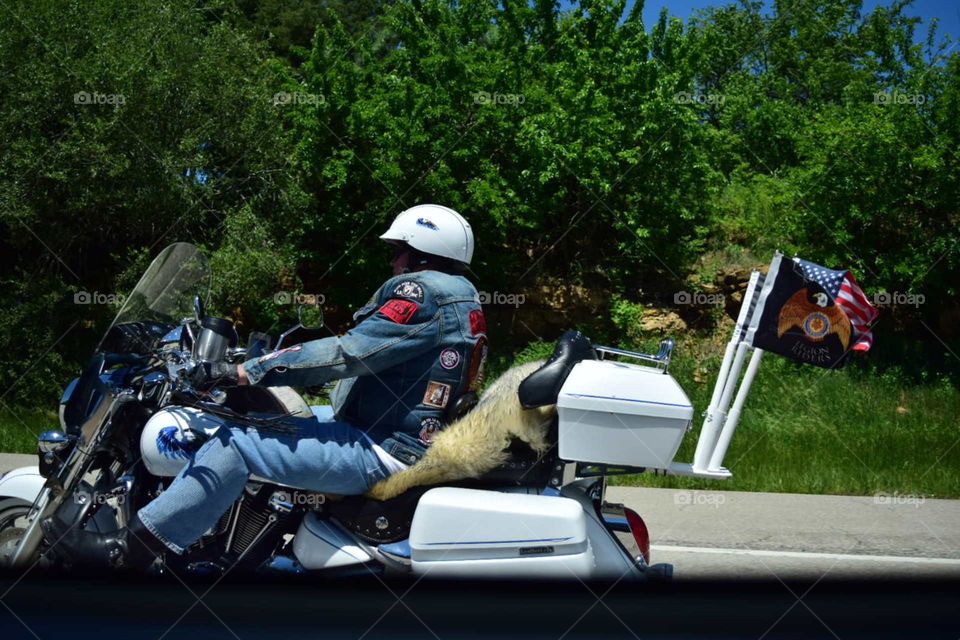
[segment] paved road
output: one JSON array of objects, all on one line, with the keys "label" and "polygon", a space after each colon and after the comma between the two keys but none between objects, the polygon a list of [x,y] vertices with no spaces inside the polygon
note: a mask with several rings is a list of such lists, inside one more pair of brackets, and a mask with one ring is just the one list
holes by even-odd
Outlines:
[{"label": "paved road", "polygon": [[6,453],[0,453],[0,473],[4,473],[14,468],[26,466],[35,466],[37,463],[37,455],[14,454]]},{"label": "paved road", "polygon": [[[652,561],[674,563],[676,579],[692,578],[739,577],[750,579],[791,578],[926,577],[960,578],[960,500],[933,500],[903,496],[858,497],[740,492],[716,492],[624,487],[609,487],[608,501],[621,502],[637,511],[647,523],[653,544]],[[0,473],[16,467],[36,464],[34,455],[0,454]]]},{"label": "paved road", "polygon": [[653,541],[652,561],[674,563],[676,578],[742,577],[747,578],[818,578],[823,575],[833,578],[886,577],[941,577],[960,578],[960,500],[927,500],[906,496],[853,497],[741,492],[719,492],[617,487],[608,489],[608,501],[625,503],[643,516]]}]

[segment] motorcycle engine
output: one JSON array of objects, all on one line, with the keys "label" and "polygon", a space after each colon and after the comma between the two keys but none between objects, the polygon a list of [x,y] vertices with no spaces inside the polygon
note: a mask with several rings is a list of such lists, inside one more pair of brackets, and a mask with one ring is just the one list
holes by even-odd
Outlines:
[{"label": "motorcycle engine", "polygon": [[255,483],[249,483],[243,494],[221,518],[216,528],[216,536],[224,541],[223,554],[240,559],[255,545],[262,547],[275,545],[284,534],[293,532],[299,522],[294,514],[296,504],[303,504],[310,501],[306,498],[311,494]]}]

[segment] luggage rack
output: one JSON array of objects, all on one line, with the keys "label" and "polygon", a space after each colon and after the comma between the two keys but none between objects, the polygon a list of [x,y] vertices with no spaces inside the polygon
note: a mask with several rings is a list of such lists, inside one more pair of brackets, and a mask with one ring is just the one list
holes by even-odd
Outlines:
[{"label": "luggage rack", "polygon": [[657,354],[648,354],[620,349],[618,348],[594,345],[594,349],[598,354],[600,359],[603,360],[605,354],[629,357],[653,363],[656,368],[661,369],[663,373],[667,373],[672,352],[675,342],[672,338],[666,338],[660,342],[660,347]]}]

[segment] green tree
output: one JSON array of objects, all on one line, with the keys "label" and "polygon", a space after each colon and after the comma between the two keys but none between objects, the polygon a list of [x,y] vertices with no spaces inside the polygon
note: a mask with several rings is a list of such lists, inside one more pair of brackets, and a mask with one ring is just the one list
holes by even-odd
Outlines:
[{"label": "green tree", "polygon": [[[249,265],[242,274],[259,282],[271,277],[272,263],[261,256],[284,255],[282,224],[304,206],[292,174],[286,170],[291,149],[282,143],[282,108],[271,98],[279,88],[276,64],[269,62],[269,51],[230,26],[188,6],[151,0],[133,5],[115,0],[93,3],[39,2],[13,7],[0,28],[0,59],[6,71],[0,79],[0,154],[0,249],[8,278],[18,284],[0,290],[0,305],[8,310],[0,346],[3,361],[0,386],[5,389],[32,366],[55,367],[61,353],[68,361],[85,357],[114,308],[74,305],[74,291],[123,292],[148,259],[171,241],[187,239],[224,251]],[[48,399],[58,393],[48,378],[42,382]],[[21,400],[29,397],[22,382],[12,392]],[[232,233],[226,243],[220,243],[226,229]],[[242,281],[230,280],[235,289],[243,289]]]},{"label": "green tree", "polygon": [[[647,34],[636,10],[624,17],[624,2],[590,2],[571,13],[561,13],[554,2],[507,2],[500,6],[478,0],[451,4],[433,1],[392,5],[382,19],[400,44],[383,55],[372,38],[359,43],[357,56],[343,57],[351,36],[341,25],[320,28],[302,72],[308,90],[327,99],[289,112],[306,188],[323,204],[325,215],[305,224],[322,224],[301,234],[321,231],[328,240],[315,248],[318,255],[329,255],[342,242],[372,245],[370,234],[406,205],[424,201],[444,202],[464,211],[479,232],[480,250],[474,272],[486,286],[521,287],[545,272],[578,281],[594,277],[622,284],[644,270],[670,278],[697,249],[704,202],[718,178],[707,156],[713,131],[700,125],[697,112],[674,100],[674,95],[693,81],[697,51],[674,20]],[[338,267],[347,282],[373,278],[362,250],[360,258]]]},{"label": "green tree", "polygon": [[352,39],[379,35],[383,31],[379,19],[387,2],[379,0],[240,0],[235,4],[241,15],[236,16],[236,23],[249,30],[258,38],[265,40],[276,54],[294,64],[302,62],[305,53],[309,48],[318,24],[328,28],[339,21]]}]

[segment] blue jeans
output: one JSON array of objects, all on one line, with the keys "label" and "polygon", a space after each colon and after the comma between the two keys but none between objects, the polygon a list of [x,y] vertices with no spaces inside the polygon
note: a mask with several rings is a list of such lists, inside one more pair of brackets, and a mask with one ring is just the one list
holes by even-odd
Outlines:
[{"label": "blue jeans", "polygon": [[318,407],[313,410],[321,418],[296,418],[299,429],[295,434],[277,433],[225,424],[217,430],[176,477],[165,491],[138,512],[140,519],[149,530],[170,549],[180,554],[211,528],[241,494],[251,474],[286,485],[323,492],[353,495],[365,493],[372,485],[387,477],[388,473],[362,432],[349,424],[331,421],[326,407]]}]

